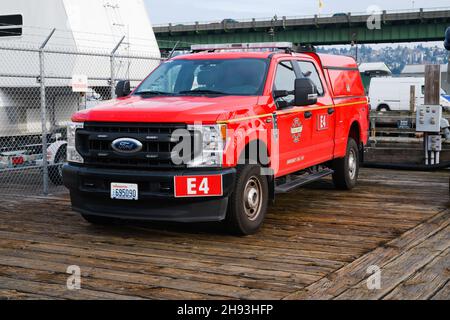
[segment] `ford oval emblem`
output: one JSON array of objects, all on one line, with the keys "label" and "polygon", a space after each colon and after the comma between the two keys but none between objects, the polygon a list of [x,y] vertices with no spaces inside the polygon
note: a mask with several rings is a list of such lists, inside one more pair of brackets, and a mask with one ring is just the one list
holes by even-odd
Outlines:
[{"label": "ford oval emblem", "polygon": [[143,146],[141,142],[135,139],[129,138],[123,138],[115,140],[112,143],[112,147],[114,151],[121,153],[125,153],[129,154],[138,152],[142,150]]}]

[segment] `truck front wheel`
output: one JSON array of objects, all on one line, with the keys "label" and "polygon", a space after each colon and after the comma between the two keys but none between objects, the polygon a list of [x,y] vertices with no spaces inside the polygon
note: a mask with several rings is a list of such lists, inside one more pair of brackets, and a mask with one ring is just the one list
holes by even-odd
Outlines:
[{"label": "truck front wheel", "polygon": [[357,144],[353,138],[349,138],[347,146],[346,156],[343,158],[337,159],[333,161],[333,168],[334,172],[333,177],[333,181],[337,189],[350,190],[354,188],[356,184],[358,178],[359,172],[359,153]]},{"label": "truck front wheel", "polygon": [[246,165],[239,168],[237,173],[235,189],[229,200],[227,219],[228,225],[233,233],[241,235],[248,235],[256,233],[263,223],[267,211],[269,194],[268,189],[268,182],[267,177],[261,175],[261,167],[258,165]]}]

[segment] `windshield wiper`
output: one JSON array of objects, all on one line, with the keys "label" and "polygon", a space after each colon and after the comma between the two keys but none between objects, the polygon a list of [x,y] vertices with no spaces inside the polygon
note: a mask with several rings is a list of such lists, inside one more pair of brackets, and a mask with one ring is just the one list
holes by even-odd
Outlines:
[{"label": "windshield wiper", "polygon": [[198,90],[194,90],[182,91],[178,93],[180,94],[184,94],[197,95],[195,94],[202,95],[230,95],[230,94],[219,91],[210,90],[204,89],[196,89]]},{"label": "windshield wiper", "polygon": [[174,95],[173,93],[158,91],[152,91],[148,90],[150,91],[140,91],[135,93],[135,95]]}]

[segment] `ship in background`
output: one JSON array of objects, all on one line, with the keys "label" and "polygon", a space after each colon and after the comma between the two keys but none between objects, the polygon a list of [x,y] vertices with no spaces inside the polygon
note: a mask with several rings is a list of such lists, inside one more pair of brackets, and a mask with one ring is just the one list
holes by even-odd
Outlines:
[{"label": "ship in background", "polygon": [[[48,162],[50,166],[60,164],[65,158],[65,126],[74,112],[84,107],[89,107],[111,98],[111,60],[109,56],[115,47],[118,46],[114,62],[115,80],[128,79],[135,85],[144,78],[159,64],[160,52],[147,11],[143,0],[41,0],[37,1],[23,0],[0,0],[0,171],[42,165],[42,133],[39,74],[39,55],[37,51],[54,29],[54,33],[46,46],[45,62],[48,142]],[[80,93],[72,91],[72,76],[82,75],[88,78],[89,92],[80,99]],[[154,57],[156,60],[131,58],[129,57]],[[81,55],[76,52],[90,53],[96,55]],[[7,48],[16,48],[21,50],[13,51]]]}]

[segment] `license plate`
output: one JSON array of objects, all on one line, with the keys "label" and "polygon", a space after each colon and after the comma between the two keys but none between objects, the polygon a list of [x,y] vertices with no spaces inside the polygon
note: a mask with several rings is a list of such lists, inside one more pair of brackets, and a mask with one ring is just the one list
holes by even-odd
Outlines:
[{"label": "license plate", "polygon": [[111,199],[120,200],[138,200],[138,185],[136,184],[120,183],[111,183]]},{"label": "license plate", "polygon": [[25,159],[21,156],[16,156],[18,157],[12,157],[12,161],[11,159],[13,165],[21,165],[25,163]]},{"label": "license plate", "polygon": [[221,175],[212,175],[210,176],[178,176],[174,178],[175,197],[179,198],[194,197],[206,197],[223,196],[223,184]]}]

